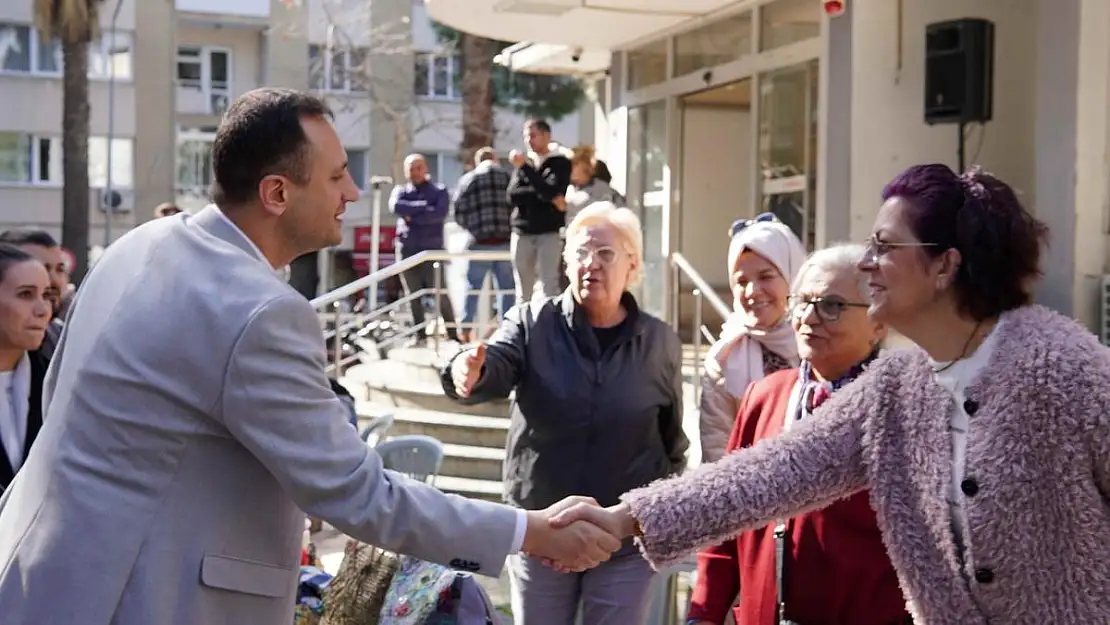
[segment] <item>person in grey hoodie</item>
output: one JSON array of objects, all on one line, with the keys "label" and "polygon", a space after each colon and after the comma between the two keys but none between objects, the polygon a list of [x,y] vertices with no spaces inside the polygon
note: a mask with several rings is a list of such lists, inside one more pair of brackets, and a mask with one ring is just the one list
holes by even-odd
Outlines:
[{"label": "person in grey hoodie", "polygon": [[566,202],[566,218],[568,225],[582,209],[595,202],[611,202],[618,206],[625,206],[625,201],[622,195],[612,189],[608,181],[604,180],[597,176],[597,163],[594,146],[589,145],[580,145],[572,149],[570,159],[571,164],[570,183],[565,196]]}]

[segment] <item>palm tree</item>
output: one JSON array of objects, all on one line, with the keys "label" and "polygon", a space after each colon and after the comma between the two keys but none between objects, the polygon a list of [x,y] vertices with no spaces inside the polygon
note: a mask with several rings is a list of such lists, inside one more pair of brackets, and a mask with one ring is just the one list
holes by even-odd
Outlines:
[{"label": "palm tree", "polygon": [[458,40],[462,64],[461,86],[463,139],[461,145],[461,156],[464,164],[472,163],[474,153],[483,146],[493,146],[495,132],[493,66],[492,62],[495,52],[495,41],[467,33],[460,33]]},{"label": "palm tree", "polygon": [[56,38],[61,44],[64,68],[63,79],[63,183],[62,245],[74,253],[75,261],[73,280],[78,284],[87,270],[89,236],[89,208],[90,192],[88,172],[88,147],[90,116],[88,67],[89,45],[98,38],[99,24],[98,13],[103,0],[34,0],[35,25],[42,37],[48,41]]}]

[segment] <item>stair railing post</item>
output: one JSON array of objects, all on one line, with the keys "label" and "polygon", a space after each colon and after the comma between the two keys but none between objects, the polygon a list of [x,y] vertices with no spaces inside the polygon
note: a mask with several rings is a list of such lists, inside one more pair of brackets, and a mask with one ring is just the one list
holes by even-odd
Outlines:
[{"label": "stair railing post", "polygon": [[341,300],[333,303],[333,322],[335,331],[334,338],[334,373],[337,381],[342,374],[342,346],[341,323],[342,309]]},{"label": "stair railing post", "polygon": [[681,295],[680,290],[681,281],[680,270],[677,264],[672,259],[671,264],[671,287],[670,291],[672,296],[671,301],[671,320],[672,328],[677,334],[679,331],[679,313],[680,309],[679,300]]},{"label": "stair railing post", "polygon": [[701,349],[702,305],[702,295],[700,289],[693,289],[694,301],[694,321],[693,330],[694,364],[693,389],[695,406],[700,405],[700,392],[701,370],[700,353]]},{"label": "stair railing post", "polygon": [[[433,263],[434,282],[433,291],[433,297],[434,315],[430,318],[437,321],[442,313],[439,300],[442,283],[441,268],[441,264],[438,260]],[[434,353],[439,356],[439,333],[438,322],[433,330],[433,343]],[[446,320],[444,317],[444,328],[446,331]]]}]

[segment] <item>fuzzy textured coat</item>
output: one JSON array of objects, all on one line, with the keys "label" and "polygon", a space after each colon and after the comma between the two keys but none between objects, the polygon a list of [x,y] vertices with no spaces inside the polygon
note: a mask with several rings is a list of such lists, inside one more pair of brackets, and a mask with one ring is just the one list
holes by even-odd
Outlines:
[{"label": "fuzzy textured coat", "polygon": [[813,416],[782,436],[764,441],[679,478],[663,480],[624,495],[643,531],[640,546],[655,568],[667,567],[688,553],[768,522],[820,508],[868,487],[886,546],[916,625],[1080,625],[1110,623],[1110,352],[1079,324],[1043,307],[1031,306],[1010,312],[998,329],[998,342],[986,371],[965,391],[971,416],[967,452],[967,477],[976,479],[978,490],[966,497],[968,543],[962,558],[954,541],[946,495],[951,481],[950,395],[935,382],[925,354],[920,349],[892,352],[875,361],[861,377],[832,396]]}]

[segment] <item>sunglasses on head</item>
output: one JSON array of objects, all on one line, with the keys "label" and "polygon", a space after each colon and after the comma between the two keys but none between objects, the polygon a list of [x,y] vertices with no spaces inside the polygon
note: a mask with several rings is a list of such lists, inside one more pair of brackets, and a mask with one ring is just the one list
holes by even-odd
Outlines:
[{"label": "sunglasses on head", "polygon": [[751,219],[739,219],[733,222],[729,231],[729,237],[730,239],[754,224],[765,222],[779,222],[777,216],[769,212],[764,212]]}]

